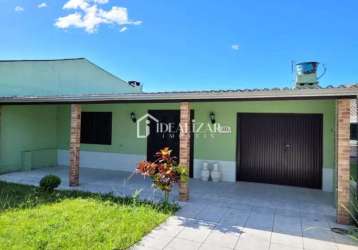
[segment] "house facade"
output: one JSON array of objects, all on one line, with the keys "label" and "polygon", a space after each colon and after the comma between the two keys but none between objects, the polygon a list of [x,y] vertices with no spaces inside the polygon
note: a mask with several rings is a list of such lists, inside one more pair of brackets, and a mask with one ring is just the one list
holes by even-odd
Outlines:
[{"label": "house facade", "polygon": [[139,85],[130,84],[112,75],[84,59],[71,60],[41,61],[22,61],[0,62],[0,97],[0,173],[52,166],[69,166],[69,178],[72,185],[80,184],[80,168],[85,167],[133,172],[138,162],[145,159],[151,160],[155,152],[165,146],[171,147],[181,164],[188,166],[191,178],[200,178],[203,162],[218,163],[222,175],[220,180],[229,182],[248,181],[312,188],[335,193],[337,200],[337,221],[346,223],[349,217],[344,208],[349,203],[350,153],[350,126],[351,102],[358,94],[357,85],[323,88],[271,89],[251,90],[144,93]]}]

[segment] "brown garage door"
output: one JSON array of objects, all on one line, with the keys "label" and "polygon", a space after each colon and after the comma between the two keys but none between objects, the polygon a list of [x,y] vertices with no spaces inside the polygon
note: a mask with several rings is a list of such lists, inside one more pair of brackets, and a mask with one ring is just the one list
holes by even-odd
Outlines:
[{"label": "brown garage door", "polygon": [[322,115],[310,114],[268,114],[238,113],[238,150],[237,154],[238,161],[237,176],[237,180],[297,186],[313,188],[321,188],[322,172]]}]

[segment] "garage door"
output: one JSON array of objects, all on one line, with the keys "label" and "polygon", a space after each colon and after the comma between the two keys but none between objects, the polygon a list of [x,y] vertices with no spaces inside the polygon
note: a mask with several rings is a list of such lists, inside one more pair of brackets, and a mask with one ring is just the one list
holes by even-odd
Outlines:
[{"label": "garage door", "polygon": [[237,180],[297,186],[321,189],[322,177],[322,115],[300,114],[244,114],[240,113],[238,116],[238,148],[237,157],[238,161]]}]

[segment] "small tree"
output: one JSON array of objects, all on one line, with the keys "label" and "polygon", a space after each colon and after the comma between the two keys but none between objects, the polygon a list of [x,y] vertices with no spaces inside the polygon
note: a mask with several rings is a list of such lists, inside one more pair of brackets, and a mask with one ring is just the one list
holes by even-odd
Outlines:
[{"label": "small tree", "polygon": [[154,162],[146,161],[141,161],[136,168],[136,172],[142,175],[151,177],[154,187],[164,192],[164,199],[167,203],[169,198],[169,193],[171,192],[173,185],[183,179],[187,180],[186,176],[187,176],[186,168],[177,165],[176,157],[171,156],[172,151],[167,146],[165,148],[156,153],[156,159]]}]

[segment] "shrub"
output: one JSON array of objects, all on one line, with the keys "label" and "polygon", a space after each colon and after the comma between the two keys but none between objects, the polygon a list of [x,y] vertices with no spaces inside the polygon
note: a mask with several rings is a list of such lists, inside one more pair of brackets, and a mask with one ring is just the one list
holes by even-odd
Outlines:
[{"label": "shrub", "polygon": [[61,184],[61,180],[58,176],[52,175],[48,175],[46,176],[45,176],[41,179],[39,185],[40,183],[40,188],[45,191],[49,192],[53,192],[55,188],[56,188]]},{"label": "shrub", "polygon": [[145,161],[141,161],[136,168],[136,172],[144,176],[148,176],[152,178],[153,186],[158,189],[164,192],[164,196],[165,202],[168,202],[169,192],[171,192],[173,184],[178,183],[180,179],[180,174],[176,171],[177,169],[176,157],[171,156],[172,151],[167,147],[156,153],[156,160],[153,162]]},{"label": "shrub", "polygon": [[136,169],[136,172],[142,175],[151,177],[154,187],[164,192],[164,200],[166,204],[168,202],[169,194],[172,190],[173,185],[177,183],[187,183],[189,179],[188,167],[183,165],[178,165],[177,161],[177,157],[171,155],[172,151],[169,147],[165,147],[156,153],[156,159],[154,162],[146,161],[140,161]]},{"label": "shrub", "polygon": [[[352,220],[352,224],[350,228],[348,230],[348,234],[353,240],[358,241],[358,194],[356,189],[356,185],[351,185],[350,188],[350,201],[348,205],[348,207],[344,206],[343,207],[349,214]],[[356,179],[351,177],[351,180],[356,181],[354,180]]]},{"label": "shrub", "polygon": [[174,171],[179,175],[181,183],[182,182],[186,182],[184,183],[188,182],[189,178],[189,174],[188,167],[184,165],[179,165],[175,167]]}]

